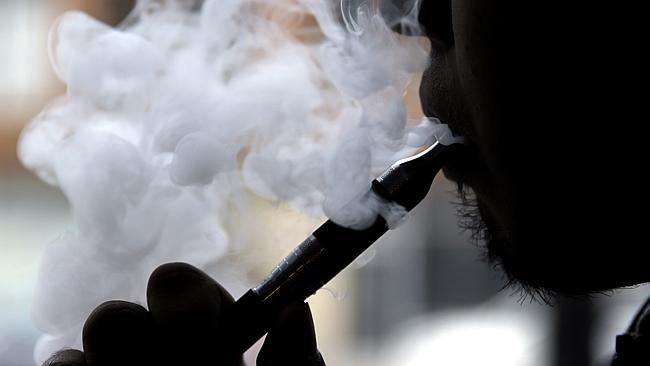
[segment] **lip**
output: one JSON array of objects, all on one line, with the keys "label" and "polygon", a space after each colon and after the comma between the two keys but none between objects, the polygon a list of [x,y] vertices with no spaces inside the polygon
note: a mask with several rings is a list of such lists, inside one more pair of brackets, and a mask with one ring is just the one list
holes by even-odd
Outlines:
[{"label": "lip", "polygon": [[[434,118],[447,125],[454,135],[470,137],[466,123],[467,116],[461,115],[465,108],[459,104],[459,98],[454,87],[455,83],[451,77],[453,73],[443,52],[439,50],[431,51],[431,63],[422,76],[419,93],[422,110],[424,115],[429,118]],[[468,145],[463,149],[459,149],[457,154],[451,157],[442,169],[445,176],[452,181],[473,187],[476,180],[474,178],[476,168],[478,164],[478,157],[476,149],[472,144],[471,138],[467,138]]]},{"label": "lip", "polygon": [[[478,165],[478,156],[474,146],[469,139],[462,149],[458,149],[454,155],[449,157],[442,170],[446,178],[454,182],[472,186],[474,181],[473,177],[476,173]],[[440,121],[440,123],[446,124],[455,136],[467,136],[459,131],[459,129],[442,115],[432,110],[432,108],[427,108],[424,115],[428,118],[434,118]]]},{"label": "lip", "polygon": [[446,124],[455,136],[467,136],[468,134],[464,132],[460,125],[456,122],[457,118],[453,117],[448,109],[444,107],[446,103],[434,97],[429,96],[426,103],[422,103],[423,114],[428,118],[434,118],[440,121],[441,123]]},{"label": "lip", "polygon": [[438,119],[441,123],[446,124],[455,136],[465,136],[467,141],[463,148],[457,150],[457,153],[449,157],[442,170],[446,178],[454,182],[475,188],[475,184],[477,180],[475,177],[480,169],[478,152],[472,142],[468,137],[455,122],[454,118],[449,118],[443,107],[438,109],[438,103],[433,103],[430,101],[422,106],[425,117]]},{"label": "lip", "polygon": [[444,119],[434,116],[429,117],[437,118],[443,123],[447,124],[454,135],[466,137],[466,141],[461,149],[457,149],[455,153],[449,157],[442,169],[443,173],[447,179],[456,183],[469,186],[476,191],[481,184],[481,180],[480,176],[485,173],[485,169],[481,163],[481,159],[476,147],[466,135],[462,134]]},{"label": "lip", "polygon": [[449,91],[432,86],[430,81],[422,79],[420,97],[422,110],[424,115],[429,118],[434,118],[447,125],[456,136],[467,135],[463,130],[457,120],[458,120],[460,116],[455,116],[453,112],[455,107],[451,106],[452,102],[449,98]]}]

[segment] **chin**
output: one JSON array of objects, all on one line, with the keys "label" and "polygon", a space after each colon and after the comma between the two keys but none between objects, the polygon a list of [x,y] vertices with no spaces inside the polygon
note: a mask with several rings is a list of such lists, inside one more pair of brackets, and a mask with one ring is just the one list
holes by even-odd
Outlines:
[{"label": "chin", "polygon": [[[586,248],[580,245],[572,246],[565,241],[551,242],[542,235],[534,239],[527,239],[513,231],[494,231],[488,223],[484,225],[488,261],[504,273],[507,285],[513,286],[533,295],[540,294],[547,298],[557,294],[572,296],[585,296],[609,291],[617,288],[633,286],[647,282],[649,278],[642,267],[635,267],[631,260],[625,260],[612,255],[603,248]],[[482,217],[484,223],[489,222]]]},{"label": "chin", "polygon": [[[595,244],[597,238],[571,235],[566,227],[554,227],[550,220],[542,221],[538,216],[529,215],[532,224],[528,225],[522,220],[506,228],[470,187],[457,181],[459,188],[458,194],[462,204],[458,205],[459,226],[471,233],[474,242],[484,249],[484,260],[504,275],[504,287],[520,291],[523,295],[549,302],[558,294],[573,296],[588,296],[618,288],[636,285],[650,281],[650,276],[643,256],[637,255],[631,250],[623,250],[624,242],[604,244]],[[582,231],[574,227],[574,232]]]}]

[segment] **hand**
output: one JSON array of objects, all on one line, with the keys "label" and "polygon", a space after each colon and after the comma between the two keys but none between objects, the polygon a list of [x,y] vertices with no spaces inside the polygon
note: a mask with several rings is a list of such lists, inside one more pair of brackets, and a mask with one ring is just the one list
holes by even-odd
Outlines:
[{"label": "hand", "polygon": [[[228,292],[205,273],[187,264],[181,263],[170,263],[158,267],[149,278],[147,293],[148,310],[138,304],[122,301],[109,301],[98,306],[86,320],[83,331],[83,352],[76,350],[62,350],[46,361],[42,366],[157,366],[161,365],[188,366],[243,366],[242,355],[232,353],[224,345],[228,336],[220,327],[223,311],[235,301]],[[317,349],[311,313],[307,303],[297,303],[288,307],[280,314],[269,333],[257,358],[257,366],[326,366]]]}]

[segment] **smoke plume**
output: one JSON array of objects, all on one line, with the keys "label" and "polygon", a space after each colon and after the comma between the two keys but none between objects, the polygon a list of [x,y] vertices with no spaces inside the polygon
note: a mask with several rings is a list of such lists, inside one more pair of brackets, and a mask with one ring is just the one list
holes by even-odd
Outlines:
[{"label": "smoke plume", "polygon": [[80,328],[93,307],[108,299],[123,299],[143,304],[147,277],[156,266],[169,261],[184,261],[205,269],[236,293],[247,284],[237,274],[247,272],[227,259],[245,249],[246,240],[231,229],[233,221],[245,226],[252,195],[284,204],[313,216],[327,216],[341,225],[357,228],[368,226],[384,208],[365,194],[372,179],[393,162],[430,143],[439,126],[426,120],[415,126],[408,124],[403,98],[407,84],[427,66],[427,54],[417,39],[395,35],[397,27],[408,33],[417,33],[417,4],[394,6],[384,1],[272,0],[140,1],[120,26],[113,28],[77,11],[63,14],[53,28],[50,42],[51,62],[59,78],[67,85],[67,93],[47,106],[24,131],[19,148],[20,160],[43,180],[60,188],[68,198],[77,228],[48,245],[42,263],[32,311],[37,327],[44,333],[34,354],[39,363],[59,347],[81,347]]}]

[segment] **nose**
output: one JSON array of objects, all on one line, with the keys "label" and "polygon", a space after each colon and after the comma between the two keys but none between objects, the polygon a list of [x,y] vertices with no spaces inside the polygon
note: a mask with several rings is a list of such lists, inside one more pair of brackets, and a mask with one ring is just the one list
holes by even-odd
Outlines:
[{"label": "nose", "polygon": [[446,48],[451,48],[454,44],[453,20],[452,11],[452,0],[418,0],[420,6],[418,19],[423,29],[424,33],[433,43]]}]

